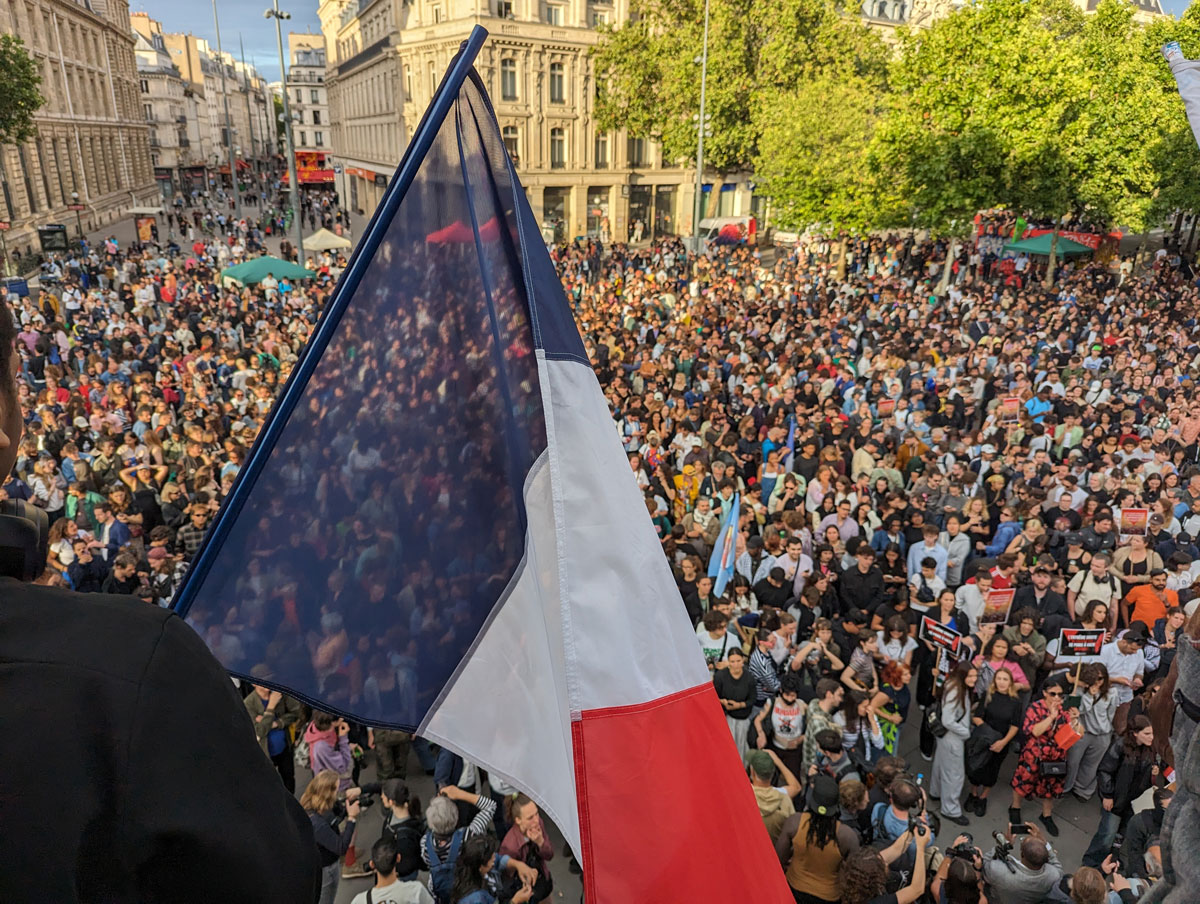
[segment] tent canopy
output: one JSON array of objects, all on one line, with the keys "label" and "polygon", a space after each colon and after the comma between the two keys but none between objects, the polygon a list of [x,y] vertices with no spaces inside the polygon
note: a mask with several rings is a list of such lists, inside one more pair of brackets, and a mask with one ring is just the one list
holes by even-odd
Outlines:
[{"label": "tent canopy", "polygon": [[[1010,243],[1005,246],[1006,251],[1022,252],[1035,255],[1049,256],[1053,233],[1045,233],[1034,237]],[[1057,240],[1056,255],[1062,256],[1088,254],[1092,253],[1092,249],[1087,246],[1060,235]]]},{"label": "tent canopy", "polygon": [[223,270],[222,277],[233,280],[243,285],[257,284],[271,274],[276,278],[285,278],[297,279],[314,277],[316,273],[296,264],[271,256],[260,256]]},{"label": "tent canopy", "polygon": [[323,227],[304,239],[304,247],[306,251],[310,250],[319,251],[350,248],[353,244],[349,239],[338,235]]}]

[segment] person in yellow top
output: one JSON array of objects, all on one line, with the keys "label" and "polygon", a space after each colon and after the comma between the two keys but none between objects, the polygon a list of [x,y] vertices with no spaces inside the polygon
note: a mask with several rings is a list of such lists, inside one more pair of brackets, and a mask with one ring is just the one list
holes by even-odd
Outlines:
[{"label": "person in yellow top", "polygon": [[840,805],[837,781],[828,775],[818,775],[812,784],[805,809],[785,820],[775,843],[777,853],[784,868],[787,881],[799,901],[809,904],[837,904],[841,897],[838,875],[843,860],[858,850],[860,843],[857,835],[851,827],[840,821]]}]

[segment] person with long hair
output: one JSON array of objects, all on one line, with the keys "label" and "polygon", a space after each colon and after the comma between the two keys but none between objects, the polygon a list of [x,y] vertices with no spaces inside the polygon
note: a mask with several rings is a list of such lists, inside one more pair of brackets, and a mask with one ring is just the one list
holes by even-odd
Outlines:
[{"label": "person with long hair", "polygon": [[1066,681],[1060,677],[1050,679],[1044,687],[1042,698],[1029,706],[1023,718],[1022,731],[1025,739],[1012,780],[1013,796],[1008,822],[1015,824],[1023,823],[1020,810],[1025,799],[1032,797],[1041,800],[1042,810],[1040,820],[1050,834],[1056,837],[1060,833],[1053,817],[1054,801],[1061,797],[1065,780],[1067,751],[1061,747],[1056,737],[1059,730],[1070,724],[1078,725],[1077,711],[1070,711],[1064,706]]},{"label": "person with long hair", "polygon": [[[1012,674],[1005,668],[1000,668],[993,676],[992,685],[984,695],[981,704],[972,718],[972,735],[968,742],[967,777],[972,787],[964,808],[982,818],[986,814],[988,794],[998,781],[999,770],[1008,752],[1009,745],[1017,734],[1021,704]],[[973,767],[971,752],[980,747],[979,765]],[[986,758],[983,754],[982,747],[986,747]]]},{"label": "person with long hair", "polygon": [[1149,718],[1140,714],[1129,718],[1123,735],[1113,740],[1098,769],[1098,786],[1103,806],[1099,825],[1082,860],[1084,865],[1098,867],[1108,855],[1116,834],[1123,830],[1133,812],[1133,802],[1149,789],[1158,772],[1154,750],[1154,730]]},{"label": "person with long hair", "polygon": [[962,813],[960,798],[965,779],[965,742],[970,737],[973,693],[979,674],[979,670],[968,662],[960,662],[947,677],[941,691],[941,723],[946,730],[944,735],[937,739],[929,788],[930,796],[941,799],[941,817],[959,825],[966,825],[968,820]]},{"label": "person with long hair", "polygon": [[1098,661],[1085,665],[1074,673],[1068,673],[1080,698],[1080,721],[1084,730],[1081,737],[1068,751],[1068,771],[1063,793],[1070,792],[1083,801],[1090,800],[1095,790],[1098,767],[1112,740],[1113,722],[1118,705],[1117,693],[1110,681],[1106,666]]},{"label": "person with long hair", "polygon": [[853,761],[864,766],[869,765],[883,755],[884,747],[884,739],[878,717],[870,707],[871,698],[867,693],[852,690],[847,693],[840,709],[834,716],[833,722],[841,729],[843,747]]},{"label": "person with long hair", "polygon": [[360,807],[357,797],[348,796],[343,808],[338,807],[338,788],[340,777],[334,770],[326,769],[318,772],[303,792],[300,803],[310,819],[321,860],[322,878],[319,904],[334,904],[341,875],[340,858],[346,854],[352,844]]},{"label": "person with long hair", "polygon": [[502,873],[516,867],[516,861],[504,854],[498,854],[498,842],[490,835],[482,835],[469,839],[464,843],[455,863],[453,887],[450,900],[451,904],[524,904],[532,899],[534,885],[523,875],[521,887],[509,896],[502,898],[501,894],[504,884]]},{"label": "person with long hair", "polygon": [[982,653],[974,657],[974,664],[979,670],[979,679],[976,689],[976,694],[981,697],[990,689],[995,673],[1001,669],[1007,669],[1016,684],[1018,694],[1030,690],[1030,680],[1017,662],[1009,658],[1010,646],[1009,640],[1002,634],[995,634],[987,641]]},{"label": "person with long hair", "polygon": [[909,686],[912,676],[911,670],[905,663],[892,661],[886,664],[880,671],[881,686],[871,699],[871,707],[878,718],[884,741],[884,752],[889,755],[897,753],[900,731],[911,705],[911,693]]},{"label": "person with long hair", "polygon": [[[947,904],[987,904],[988,900],[982,889],[982,858],[977,855],[974,861],[968,861],[959,857],[944,857],[939,868],[930,885],[930,890],[933,900]],[[970,836],[960,835],[955,839],[953,847],[970,842]]]},{"label": "person with long hair", "polygon": [[[841,904],[914,904],[925,892],[926,864],[926,849],[933,836],[927,831],[914,836],[909,832],[902,833],[887,849],[879,850],[872,848],[861,848],[843,861],[840,871]],[[909,884],[891,895],[887,894],[888,865],[914,842],[916,846],[915,863]]]},{"label": "person with long hair", "polygon": [[854,830],[840,820],[840,801],[837,781],[827,775],[817,775],[811,784],[805,809],[791,816],[784,822],[776,841],[776,851],[785,870],[786,879],[797,904],[837,904],[840,898],[838,876],[841,863],[859,847],[859,839]]},{"label": "person with long hair", "polygon": [[538,874],[532,886],[530,900],[534,904],[546,900],[553,892],[553,882],[548,864],[554,855],[554,850],[537,804],[522,792],[505,798],[505,815],[510,827],[500,845],[499,851],[533,869]]}]

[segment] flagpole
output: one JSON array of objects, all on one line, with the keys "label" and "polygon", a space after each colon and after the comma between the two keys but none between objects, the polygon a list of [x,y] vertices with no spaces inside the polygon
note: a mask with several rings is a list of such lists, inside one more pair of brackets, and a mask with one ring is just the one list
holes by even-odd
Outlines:
[{"label": "flagpole", "polygon": [[208,532],[172,604],[172,609],[181,616],[185,615],[216,558],[225,539],[254,488],[256,482],[319,362],[335,333],[345,311],[457,97],[488,34],[482,26],[476,25],[451,64],[416,130],[400,164],[372,217],[318,323],[317,327],[274,405],[211,528]]}]

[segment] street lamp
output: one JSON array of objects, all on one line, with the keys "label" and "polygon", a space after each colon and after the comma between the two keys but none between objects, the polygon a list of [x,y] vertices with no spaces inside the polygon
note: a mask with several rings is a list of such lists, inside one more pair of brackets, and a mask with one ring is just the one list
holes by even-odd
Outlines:
[{"label": "street lamp", "polygon": [[290,187],[290,200],[297,245],[298,261],[302,267],[305,262],[299,200],[299,186],[296,168],[296,152],[293,138],[292,117],[286,80],[286,64],[282,40],[281,21],[291,19],[290,13],[279,10],[278,0],[273,0],[273,8],[264,11],[264,18],[275,18],[275,23],[280,69],[281,91],[284,111],[285,134],[288,158],[287,158]]},{"label": "street lamp", "polygon": [[83,233],[80,212],[79,193],[73,190],[71,194],[72,202],[72,206],[77,222],[77,233],[80,243],[82,249]]},{"label": "street lamp", "polygon": [[694,252],[698,257],[701,252],[701,231],[700,222],[702,217],[703,203],[703,150],[706,133],[711,134],[710,127],[711,116],[705,112],[706,96],[707,56],[709,24],[709,0],[705,0],[703,42],[701,60],[701,82],[699,112],[694,117],[698,135],[694,219]]}]

